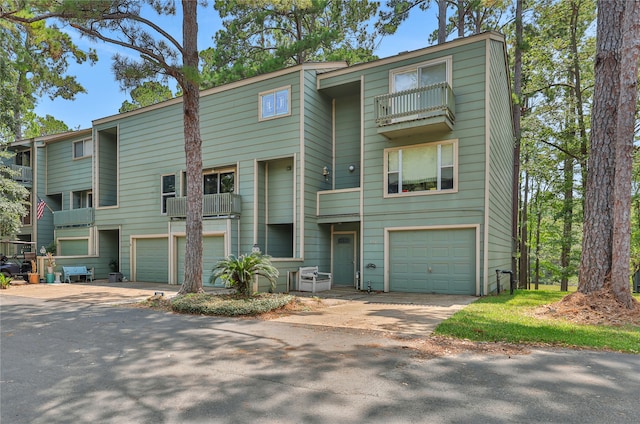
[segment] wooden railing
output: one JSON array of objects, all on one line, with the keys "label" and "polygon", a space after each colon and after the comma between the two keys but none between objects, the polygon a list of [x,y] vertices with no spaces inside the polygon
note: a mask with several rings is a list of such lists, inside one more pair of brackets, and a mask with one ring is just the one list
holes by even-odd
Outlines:
[{"label": "wooden railing", "polygon": [[76,209],[55,211],[53,213],[54,226],[58,227],[77,226],[90,225],[94,223],[94,208],[80,208]]},{"label": "wooden railing", "polygon": [[[216,216],[223,216],[240,215],[241,211],[241,196],[231,193],[224,193],[220,194],[211,194],[203,196],[203,217]],[[167,216],[171,218],[186,218],[187,208],[186,197],[167,198]]]},{"label": "wooden railing", "polygon": [[12,177],[15,181],[28,182],[32,182],[33,178],[32,173],[32,167],[26,166],[11,164],[10,168],[17,173]]},{"label": "wooden railing", "polygon": [[414,119],[418,119],[445,114],[453,121],[455,117],[455,98],[452,90],[448,83],[444,82],[428,86],[382,95],[375,98],[375,119],[378,126],[383,126]]}]

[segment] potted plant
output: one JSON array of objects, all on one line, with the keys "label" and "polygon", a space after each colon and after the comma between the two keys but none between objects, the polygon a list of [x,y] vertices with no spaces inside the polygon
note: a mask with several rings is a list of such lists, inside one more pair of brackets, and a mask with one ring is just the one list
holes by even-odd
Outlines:
[{"label": "potted plant", "polygon": [[52,253],[47,251],[46,255],[47,265],[47,274],[53,274],[55,266],[56,266],[55,259]]},{"label": "potted plant", "polygon": [[111,260],[109,263],[109,268],[110,268],[112,272],[118,272],[118,270],[119,268],[117,259],[111,259]]},{"label": "potted plant", "polygon": [[217,278],[221,278],[228,285],[235,288],[238,294],[247,297],[251,296],[253,283],[256,275],[262,276],[268,279],[271,284],[271,291],[275,290],[275,285],[279,274],[278,270],[271,263],[270,256],[264,255],[259,252],[253,252],[250,254],[237,257],[231,255],[220,261],[215,265],[209,281],[214,282]]},{"label": "potted plant", "polygon": [[31,260],[31,272],[28,272],[28,279],[30,284],[37,284],[40,282],[40,278],[38,273],[37,272],[37,265],[35,260]]}]

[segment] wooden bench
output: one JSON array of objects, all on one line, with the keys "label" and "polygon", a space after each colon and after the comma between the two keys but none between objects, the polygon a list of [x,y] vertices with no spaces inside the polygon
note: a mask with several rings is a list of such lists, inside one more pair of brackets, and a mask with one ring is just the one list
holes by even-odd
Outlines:
[{"label": "wooden bench", "polygon": [[317,266],[313,267],[300,267],[298,274],[298,291],[309,291],[313,293],[320,291],[326,291],[331,289],[332,281],[332,277],[331,273],[319,272]]},{"label": "wooden bench", "polygon": [[84,276],[88,280],[92,282],[93,280],[93,270],[88,270],[86,266],[63,266],[63,282],[71,283],[70,277],[75,276]]}]

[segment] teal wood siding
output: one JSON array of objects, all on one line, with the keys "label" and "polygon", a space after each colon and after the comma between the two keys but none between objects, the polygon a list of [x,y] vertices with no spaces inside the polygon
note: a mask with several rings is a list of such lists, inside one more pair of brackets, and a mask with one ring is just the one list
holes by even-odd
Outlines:
[{"label": "teal wood siding", "polygon": [[328,182],[322,174],[325,166],[332,167],[332,104],[331,99],[316,90],[316,72],[304,72],[305,96],[304,135],[305,174],[304,188],[304,215],[309,218],[305,218],[304,256],[305,264],[312,266],[318,266],[323,269],[330,269],[330,237],[329,228],[320,228],[315,220],[316,210],[317,191],[331,189],[334,177],[332,169]]},{"label": "teal wood siding", "polygon": [[58,251],[61,256],[84,256],[88,255],[88,240],[84,239],[84,240],[77,239],[75,240],[58,240]]},{"label": "teal wood siding", "polygon": [[86,137],[79,137],[61,141],[46,144],[46,173],[40,175],[46,175],[46,191],[47,195],[63,193],[64,199],[62,209],[71,209],[69,193],[73,191],[92,190],[92,156],[75,159],[73,157],[73,142],[92,137],[90,135]]},{"label": "teal wood siding", "polygon": [[[360,160],[360,94],[337,98],[335,102],[335,164],[333,172],[335,179],[335,189],[353,188],[360,186],[360,171],[361,167]],[[349,166],[353,166],[355,171],[349,171]]]},{"label": "teal wood siding", "polygon": [[[410,60],[401,60],[395,63],[371,69],[365,76],[365,125],[364,184],[363,264],[372,263],[376,265],[376,269],[366,268],[362,270],[363,282],[371,281],[373,290],[382,290],[384,279],[384,250],[383,245],[384,227],[399,227],[483,224],[484,215],[485,123],[485,57],[484,40],[473,43],[465,44]],[[399,67],[452,55],[453,78],[452,85],[456,100],[456,121],[453,132],[437,133],[426,132],[421,135],[397,139],[392,142],[377,134],[374,118],[374,97],[389,92],[389,71]],[[414,145],[445,140],[458,140],[457,172],[458,192],[384,198],[385,175],[383,175],[384,148]]]},{"label": "teal wood siding", "polygon": [[117,128],[111,128],[107,131],[102,131],[98,133],[97,145],[94,149],[94,154],[98,154],[98,195],[96,206],[100,207],[117,205],[118,199],[118,152],[119,146],[117,132]]},{"label": "teal wood siding", "polygon": [[293,162],[290,158],[268,161],[268,206],[267,215],[269,224],[280,224],[293,223],[293,199],[294,189],[293,185],[294,181],[293,174]]},{"label": "teal wood siding", "polygon": [[[490,191],[489,208],[490,212],[489,231],[489,271],[489,277],[498,269],[511,269],[511,260],[513,247],[511,230],[512,222],[512,192],[513,170],[513,142],[514,138],[512,122],[511,105],[511,92],[508,83],[506,58],[503,44],[492,40],[490,44],[490,124],[491,128],[490,143]],[[489,278],[489,292],[496,290],[495,279]],[[509,276],[504,274],[503,287],[507,287]]]}]

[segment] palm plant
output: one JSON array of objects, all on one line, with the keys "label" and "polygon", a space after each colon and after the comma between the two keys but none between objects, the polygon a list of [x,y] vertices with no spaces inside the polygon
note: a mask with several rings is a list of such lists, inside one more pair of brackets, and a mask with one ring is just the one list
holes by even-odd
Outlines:
[{"label": "palm plant", "polygon": [[271,290],[275,289],[277,279],[279,275],[278,271],[271,263],[271,257],[257,252],[246,255],[242,255],[238,257],[231,255],[220,261],[214,267],[209,281],[213,283],[217,278],[221,278],[224,282],[235,288],[238,294],[248,297],[252,294],[252,287],[255,276],[259,275],[269,280],[271,286]]}]

